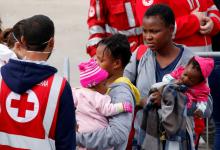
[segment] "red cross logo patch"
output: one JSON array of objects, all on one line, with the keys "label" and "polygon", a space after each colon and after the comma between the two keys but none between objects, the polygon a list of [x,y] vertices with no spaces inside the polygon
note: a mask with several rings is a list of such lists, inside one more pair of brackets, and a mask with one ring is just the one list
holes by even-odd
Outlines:
[{"label": "red cross logo patch", "polygon": [[37,116],[39,109],[39,101],[35,93],[31,90],[30,90],[25,93],[21,95],[13,92],[11,92],[8,96],[6,100],[6,108],[7,112],[12,119],[18,122],[19,122],[23,123],[28,122],[32,120]]},{"label": "red cross logo patch", "polygon": [[153,4],[154,0],[142,0],[143,5],[145,6],[149,6]]}]

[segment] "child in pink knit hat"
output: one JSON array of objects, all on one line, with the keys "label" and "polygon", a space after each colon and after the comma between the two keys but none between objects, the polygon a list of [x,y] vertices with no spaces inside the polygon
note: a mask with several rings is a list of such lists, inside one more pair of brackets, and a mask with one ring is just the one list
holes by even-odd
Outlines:
[{"label": "child in pink knit hat", "polygon": [[128,112],[132,113],[132,104],[128,102],[118,103],[114,103],[116,104],[111,103],[111,98],[107,95],[103,95],[106,93],[107,89],[105,85],[105,81],[108,77],[108,72],[98,66],[98,65],[94,59],[90,59],[88,62],[84,62],[79,64],[80,78],[80,82],[83,88],[73,89],[73,96],[76,109],[76,118],[78,126],[78,132],[82,133],[87,132],[95,131],[95,130],[106,127],[108,125],[108,121],[106,118],[107,116],[111,116],[124,112]]}]

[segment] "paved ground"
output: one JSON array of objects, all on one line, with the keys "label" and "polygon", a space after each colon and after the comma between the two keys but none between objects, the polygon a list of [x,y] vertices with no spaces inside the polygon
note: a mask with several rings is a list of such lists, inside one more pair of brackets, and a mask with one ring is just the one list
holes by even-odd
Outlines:
[{"label": "paved ground", "polygon": [[79,73],[77,69],[77,64],[80,62],[89,58],[85,51],[85,44],[88,37],[88,33],[86,21],[87,17],[87,13],[89,2],[88,0],[0,0],[0,16],[2,19],[4,28],[10,27],[14,25],[15,23],[23,18],[29,17],[36,14],[43,14],[47,15],[54,21],[56,33],[55,31],[55,52],[49,60],[50,63],[58,68],[60,73],[64,73],[63,72],[64,57],[70,57],[71,85],[75,86],[79,86]]}]

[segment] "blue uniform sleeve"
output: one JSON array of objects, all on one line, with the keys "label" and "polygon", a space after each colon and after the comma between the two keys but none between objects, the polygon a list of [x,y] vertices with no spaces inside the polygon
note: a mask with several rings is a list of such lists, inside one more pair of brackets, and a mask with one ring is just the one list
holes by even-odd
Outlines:
[{"label": "blue uniform sleeve", "polygon": [[55,138],[55,142],[56,150],[75,150],[76,146],[76,142],[75,136],[76,138],[75,125],[75,110],[73,100],[72,91],[70,86],[68,82],[67,81],[61,96],[60,103],[58,111],[57,124],[56,123]]}]

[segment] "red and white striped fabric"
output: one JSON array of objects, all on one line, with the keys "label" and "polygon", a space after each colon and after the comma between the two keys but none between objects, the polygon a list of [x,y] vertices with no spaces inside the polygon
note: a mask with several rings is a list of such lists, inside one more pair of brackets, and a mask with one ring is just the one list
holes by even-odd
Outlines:
[{"label": "red and white striped fabric", "polygon": [[[163,3],[169,5],[172,9],[175,15],[176,22],[175,25],[175,30],[173,36],[174,40],[176,43],[185,45],[189,47],[194,51],[210,51],[212,50],[211,43],[211,37],[216,34],[220,31],[220,15],[219,11],[215,5],[214,6],[213,0],[137,0],[136,10],[138,18],[142,25],[142,21],[144,14],[148,8],[154,4],[159,4]],[[214,26],[210,34],[204,35],[203,36],[200,32],[200,24],[196,16],[192,14],[193,11],[204,12],[207,16],[211,18],[214,24]]]},{"label": "red and white striped fabric", "polygon": [[[175,14],[176,20],[176,33],[174,36],[174,40],[176,43],[183,44],[189,47],[194,51],[212,51],[211,42],[211,37],[216,34],[220,31],[220,15],[219,11],[215,5],[214,6],[213,0],[177,0],[179,1],[174,1],[170,2],[170,5],[173,10]],[[214,26],[210,34],[204,35],[200,33],[200,24],[197,18],[191,13],[194,11],[204,12],[207,16],[211,18],[214,24]]]},{"label": "red and white striped fabric", "polygon": [[138,22],[136,15],[135,8],[136,4],[136,0],[90,0],[90,5],[87,22],[89,30],[89,35],[90,33],[89,39],[87,43],[87,52],[90,56],[94,56],[96,52],[97,44],[105,37],[118,33],[122,34],[127,36],[130,43],[131,49],[131,51],[134,51],[141,43],[142,45],[142,30]]}]

